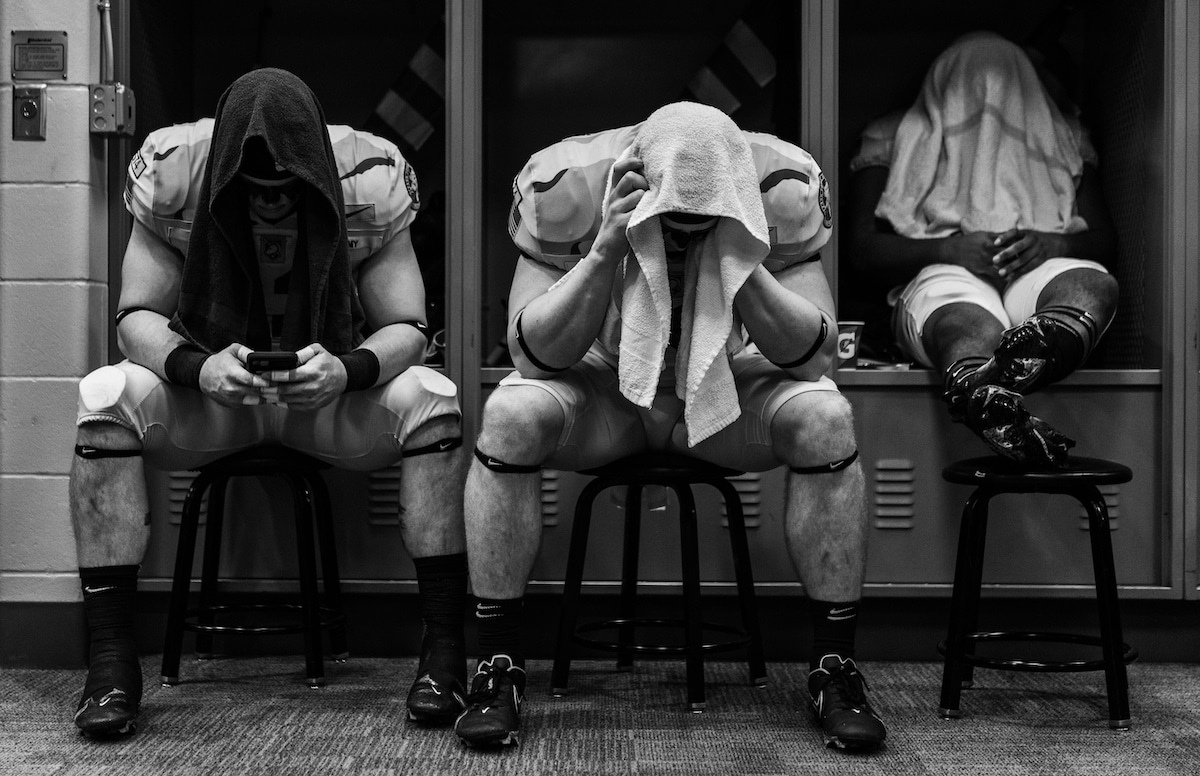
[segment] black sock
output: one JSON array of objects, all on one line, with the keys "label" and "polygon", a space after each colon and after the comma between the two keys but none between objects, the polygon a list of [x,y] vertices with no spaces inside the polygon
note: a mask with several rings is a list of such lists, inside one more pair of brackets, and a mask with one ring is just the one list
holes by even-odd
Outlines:
[{"label": "black sock", "polygon": [[85,614],[90,634],[89,670],[83,694],[85,699],[97,691],[118,688],[126,692],[135,704],[139,703],[142,695],[142,677],[133,634],[134,599],[136,591],[139,566],[135,565],[79,568]]},{"label": "black sock", "polygon": [[525,660],[521,643],[521,625],[524,597],[513,599],[495,599],[477,598],[475,613],[479,634],[480,660],[486,660],[497,654],[506,654],[512,659],[513,665],[524,668]]},{"label": "black sock", "polygon": [[810,611],[813,627],[813,650],[810,657],[810,669],[815,668],[823,656],[829,654],[836,654],[844,658],[853,658],[855,653],[855,636],[860,600],[840,603],[827,602],[810,599]]},{"label": "black sock", "polygon": [[419,673],[423,674],[431,669],[447,672],[465,684],[466,662],[464,628],[467,582],[467,561],[465,553],[413,559],[417,578],[424,630],[421,652]]}]

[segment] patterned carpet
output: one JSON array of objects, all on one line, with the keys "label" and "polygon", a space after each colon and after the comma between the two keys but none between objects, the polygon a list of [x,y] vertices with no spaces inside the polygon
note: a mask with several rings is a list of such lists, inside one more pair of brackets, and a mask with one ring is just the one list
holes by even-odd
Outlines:
[{"label": "patterned carpet", "polygon": [[164,689],[157,684],[157,655],[145,659],[147,691],[139,734],[117,742],[97,743],[77,735],[69,722],[83,678],[83,671],[0,670],[0,773],[13,775],[140,774],[523,774],[686,774],[693,776],[804,774],[1195,774],[1200,772],[1200,665],[1134,664],[1130,668],[1134,728],[1120,733],[1107,728],[1102,674],[1037,675],[979,671],[976,688],[963,694],[964,718],[946,722],[935,715],[941,666],[933,663],[881,663],[864,665],[876,705],[890,728],[886,747],[870,755],[852,755],[826,749],[801,704],[797,665],[771,664],[767,689],[747,686],[744,664],[717,661],[708,665],[708,712],[696,715],[684,712],[684,670],[682,662],[644,662],[632,672],[616,672],[610,662],[579,662],[573,667],[571,696],[559,699],[548,696],[549,662],[532,662],[522,744],[500,753],[466,750],[449,729],[420,729],[403,721],[403,697],[415,661],[361,658],[328,666],[329,686],[315,691],[301,684],[302,657],[221,659],[183,665],[184,684]]}]

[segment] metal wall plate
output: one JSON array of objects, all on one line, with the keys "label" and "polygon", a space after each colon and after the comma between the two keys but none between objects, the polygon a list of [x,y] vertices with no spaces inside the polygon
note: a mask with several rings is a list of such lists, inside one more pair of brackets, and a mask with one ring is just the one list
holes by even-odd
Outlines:
[{"label": "metal wall plate", "polygon": [[67,80],[67,32],[50,30],[16,30],[11,32],[11,77],[13,81],[48,81]]}]

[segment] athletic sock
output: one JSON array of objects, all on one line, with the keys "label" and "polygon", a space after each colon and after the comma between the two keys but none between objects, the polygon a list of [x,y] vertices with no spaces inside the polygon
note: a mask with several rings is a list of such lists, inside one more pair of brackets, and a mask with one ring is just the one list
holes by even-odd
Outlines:
[{"label": "athletic sock", "polygon": [[478,626],[480,655],[480,660],[487,660],[498,654],[504,654],[510,657],[514,666],[524,668],[525,662],[521,640],[521,626],[523,607],[523,597],[514,599],[497,599],[477,598],[475,613]]},{"label": "athletic sock", "polygon": [[444,671],[465,682],[466,658],[464,627],[467,581],[467,558],[465,553],[412,559],[416,572],[424,630],[421,652],[419,673],[423,674],[431,669]]},{"label": "athletic sock", "polygon": [[142,696],[142,677],[133,634],[134,601],[137,584],[138,565],[79,568],[85,615],[90,635],[89,670],[83,693],[85,700],[97,691],[118,688],[125,691],[135,705],[139,703]]},{"label": "athletic sock", "polygon": [[810,612],[813,628],[813,643],[810,658],[810,669],[815,669],[823,656],[829,654],[836,654],[844,658],[853,658],[855,653],[855,642],[857,619],[860,601],[834,603],[810,599]]}]

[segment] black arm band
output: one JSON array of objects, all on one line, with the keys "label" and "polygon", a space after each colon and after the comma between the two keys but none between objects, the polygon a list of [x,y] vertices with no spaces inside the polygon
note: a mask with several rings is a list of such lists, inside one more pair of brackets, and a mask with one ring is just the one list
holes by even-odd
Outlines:
[{"label": "black arm band", "polygon": [[123,319],[130,314],[139,311],[146,311],[157,312],[157,311],[147,307],[134,306],[132,307],[122,309],[117,312],[114,321],[114,325],[119,326]]},{"label": "black arm band", "polygon": [[168,381],[175,384],[200,389],[200,375],[203,364],[210,355],[191,343],[185,343],[178,346],[168,354],[164,364],[164,373]]},{"label": "black arm band", "polygon": [[821,327],[818,335],[814,343],[808,351],[798,359],[794,361],[785,363],[771,362],[782,369],[788,369],[800,366],[809,361],[818,351],[827,338],[828,332],[828,327],[823,315],[821,321]]},{"label": "black arm band", "polygon": [[524,311],[523,308],[517,315],[515,325],[517,338],[517,342],[521,350],[533,366],[543,371],[555,373],[565,371],[568,367],[558,368],[547,365],[538,359],[530,350],[523,332],[522,323],[522,318]]},{"label": "black arm band", "polygon": [[346,369],[347,379],[346,392],[365,390],[373,387],[378,380],[380,372],[380,366],[378,358],[372,350],[360,348],[338,357]]}]

